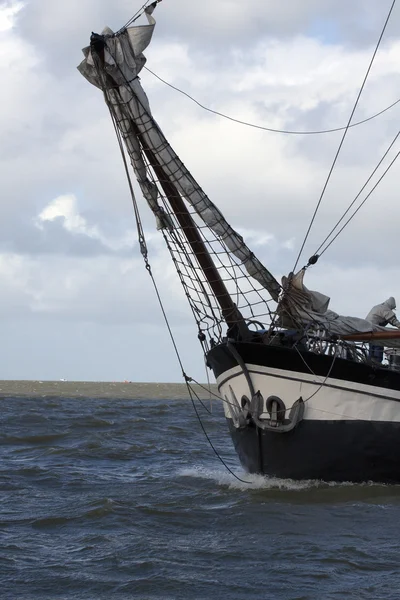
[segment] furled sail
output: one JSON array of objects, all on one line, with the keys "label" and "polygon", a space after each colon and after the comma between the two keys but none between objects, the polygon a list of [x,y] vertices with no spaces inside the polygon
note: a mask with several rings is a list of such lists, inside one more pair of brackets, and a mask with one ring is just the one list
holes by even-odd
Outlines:
[{"label": "furled sail", "polygon": [[[374,342],[390,347],[400,347],[400,339],[387,339],[388,329],[374,324],[362,318],[340,315],[329,309],[330,298],[320,292],[308,290],[304,284],[305,269],[301,269],[297,274],[282,278],[282,295],[278,307],[278,312],[282,326],[304,328],[308,326],[314,329],[322,329],[332,335],[343,336],[348,336],[352,334],[377,334],[374,338]],[[377,337],[379,333],[383,333],[382,338]]]},{"label": "furled sail", "polygon": [[171,147],[151,114],[149,103],[138,76],[146,61],[143,52],[150,42],[154,31],[155,21],[151,14],[155,7],[156,2],[145,10],[149,25],[130,27],[115,34],[107,27],[100,36],[92,35],[92,46],[83,50],[85,57],[78,69],[88,81],[102,90],[116,125],[123,137],[134,171],[143,194],[156,217],[158,228],[169,228],[171,224],[158,201],[159,193],[157,187],[148,177],[146,170],[146,159],[142,149],[144,144],[162,167],[169,181],[225,246],[244,266],[249,274],[277,301],[281,288],[280,284],[255,256],[245,243],[243,239],[227,222],[219,210],[209,199]]}]

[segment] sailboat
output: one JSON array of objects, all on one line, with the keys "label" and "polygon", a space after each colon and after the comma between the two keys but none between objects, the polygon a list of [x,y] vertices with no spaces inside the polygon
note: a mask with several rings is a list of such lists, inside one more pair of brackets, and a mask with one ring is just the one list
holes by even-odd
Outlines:
[{"label": "sailboat", "polygon": [[[144,9],[148,23],[140,26],[129,23],[116,33],[107,28],[100,34],[93,34],[78,70],[89,82],[101,90],[117,134],[128,178],[130,161],[142,194],[154,216],[157,229],[163,237],[192,312],[208,368],[214,373],[228,426],[238,457],[247,471],[282,478],[361,482],[370,481],[391,483],[400,481],[400,366],[399,362],[400,334],[356,317],[342,316],[329,309],[330,299],[322,293],[309,290],[304,283],[307,268],[316,261],[316,257],[305,267],[278,280],[262,263],[203,190],[170,145],[152,114],[149,101],[138,77],[146,62],[143,53],[151,41],[155,25],[153,14],[157,1]],[[385,367],[370,360],[367,344],[370,340],[388,349],[390,361]],[[145,237],[133,188],[130,183],[137,222],[140,248],[149,271],[150,266]]]}]

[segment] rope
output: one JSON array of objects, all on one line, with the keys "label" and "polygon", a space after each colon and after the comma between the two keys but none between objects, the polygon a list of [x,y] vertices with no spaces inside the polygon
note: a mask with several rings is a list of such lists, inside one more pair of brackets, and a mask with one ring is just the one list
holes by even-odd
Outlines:
[{"label": "rope", "polygon": [[217,450],[214,446],[206,430],[205,429],[193,398],[191,392],[190,387],[188,387],[189,392],[193,407],[199,422],[204,434],[216,456],[231,475],[239,481],[247,484],[251,485],[252,482],[243,479],[236,475],[230,468],[222,458]]},{"label": "rope", "polygon": [[[144,67],[146,70],[163,83],[178,92],[185,96],[206,111],[236,123],[250,127],[274,133],[297,135],[315,135],[331,133],[345,130],[346,126],[322,130],[301,131],[291,130],[284,130],[272,128],[244,121],[227,115],[218,111],[212,109],[202,104],[188,93],[170,83],[158,75],[153,71],[147,67]],[[393,103],[377,113],[365,119],[349,125],[348,128],[352,128],[370,121],[383,114],[395,106],[400,103],[400,98]]]},{"label": "rope", "polygon": [[[202,430],[210,446],[219,460],[230,474],[242,483],[251,484],[251,482],[243,479],[236,475],[223,459],[213,444],[204,426],[194,401],[193,395],[194,391],[190,385],[191,378],[186,375],[181,357],[170,325],[158,287],[151,269],[151,266],[148,260],[146,241],[142,226],[139,210],[130,175],[126,158],[120,130],[119,130],[111,107],[106,88],[103,89],[106,102],[109,109],[117,138],[123,161],[133,204],[139,239],[146,269],[150,275],[159,304],[172,344],[186,384],[191,401]],[[196,396],[204,408],[211,414],[207,408],[196,393]]]},{"label": "rope", "polygon": [[[319,386],[317,390],[312,393],[309,397],[304,400],[303,400],[305,404],[307,402],[312,398],[325,386],[326,382],[329,377],[331,373],[337,357],[337,350],[335,350],[335,354],[334,354],[332,362],[328,372],[323,381]],[[318,377],[312,370],[307,363],[303,357],[302,357],[300,352],[296,346],[296,349],[305,364],[312,374],[316,377]]]},{"label": "rope", "polygon": [[368,194],[360,205],[346,222],[343,226],[334,237],[321,253],[320,256],[324,254],[337,238],[358,212],[366,202],[373,192],[378,186],[387,173],[391,168],[399,156],[400,155],[400,151],[399,151],[384,172],[377,182]]},{"label": "rope", "polygon": [[[216,448],[214,446],[204,426],[194,401],[191,387],[189,384],[190,378],[186,375],[183,364],[174,336],[165,310],[160,293],[149,263],[146,255],[144,258],[147,270],[151,278],[153,285],[159,304],[170,338],[186,384],[192,404],[199,422],[202,430],[210,446],[217,457],[231,475],[235,477],[239,481],[244,483],[251,484],[251,482],[242,479],[233,472],[220,455]],[[133,201],[136,207],[137,205],[136,199],[133,195]],[[198,399],[205,409],[209,412],[208,410],[199,398]],[[126,160],[124,156],[124,162],[126,165]],[[118,134],[120,136],[119,131]]]},{"label": "rope", "polygon": [[[215,397],[223,402],[227,402],[225,399],[223,399],[221,395],[217,394],[210,389],[201,384],[193,378],[190,380],[201,388],[209,393]],[[229,401],[228,404],[232,404],[233,407],[233,403],[229,403]]]},{"label": "rope", "polygon": [[193,394],[204,409],[209,415],[214,416],[209,408],[205,405],[200,397],[190,384],[189,381],[190,379],[190,381],[193,379],[188,377],[186,383],[187,387],[190,388]]},{"label": "rope", "polygon": [[150,2],[155,5],[156,5],[163,0],[147,0],[143,5],[133,16],[127,23],[114,34],[115,36],[120,34],[136,21],[144,14],[145,10],[150,4]]},{"label": "rope", "polygon": [[140,215],[137,204],[134,191],[124,150],[121,134],[118,128],[117,123],[111,108],[111,104],[109,101],[108,96],[106,91],[103,91],[113,124],[121,154],[129,187],[134,211],[137,228],[139,245],[145,261],[147,261],[148,252]]},{"label": "rope", "polygon": [[338,158],[349,128],[351,122],[357,107],[360,98],[363,91],[371,69],[382,40],[385,31],[394,7],[397,0],[393,0],[392,4],[383,27],[368,67],[363,81],[347,124],[329,172],[311,220],[298,255],[293,270],[294,273],[310,232],[329,182]]},{"label": "rope", "polygon": [[[196,416],[200,424],[202,430],[210,446],[217,457],[229,473],[239,481],[248,484],[252,482],[243,479],[234,473],[220,455],[218,451],[213,444],[205,428],[194,400],[194,394],[205,409],[211,414],[205,406],[190,384],[191,379],[186,375],[181,357],[170,325],[163,302],[148,259],[147,247],[137,202],[134,192],[133,187],[125,154],[122,136],[117,124],[116,118],[112,111],[111,101],[109,99],[107,90],[104,88],[103,90],[110,113],[123,159],[125,169],[131,194],[135,215],[138,233],[139,241],[146,268],[151,278],[161,311],[173,345],[175,353],[181,369]],[[330,374],[336,358],[336,353],[329,371],[324,381],[319,387],[306,401],[313,397],[322,388]]]},{"label": "rope", "polygon": [[353,206],[372,178],[384,160],[396,141],[400,135],[400,129],[375,168],[361,189],[342,216],[326,237],[314,254],[314,256],[318,254],[321,249],[343,220]]},{"label": "rope", "polygon": [[[220,395],[215,393],[209,388],[201,384],[192,377],[187,377],[187,380],[194,383],[212,396],[219,399],[222,403],[232,407],[237,408],[237,404],[228,400]],[[217,418],[217,415],[214,415],[205,405],[199,396],[191,386],[191,388],[193,393],[204,409],[208,414]],[[281,412],[289,412],[292,407],[291,407]]]}]

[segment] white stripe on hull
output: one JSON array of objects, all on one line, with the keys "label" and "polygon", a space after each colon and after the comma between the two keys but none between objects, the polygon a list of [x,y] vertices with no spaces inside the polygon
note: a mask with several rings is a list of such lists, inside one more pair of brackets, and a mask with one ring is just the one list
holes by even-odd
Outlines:
[{"label": "white stripe on hull", "polygon": [[[352,420],[400,422],[400,391],[331,378],[326,379],[316,375],[290,371],[249,364],[247,366],[255,391],[260,391],[265,401],[270,395],[278,396],[285,403],[286,409],[290,409],[294,402],[302,397],[305,402],[304,420]],[[221,395],[229,402],[233,402],[235,396],[240,403],[242,396],[247,396],[250,400],[250,392],[248,384],[240,366],[237,366],[223,373],[216,379]],[[228,404],[224,402],[225,414],[228,418],[232,417]],[[261,418],[269,418],[266,412]]]}]

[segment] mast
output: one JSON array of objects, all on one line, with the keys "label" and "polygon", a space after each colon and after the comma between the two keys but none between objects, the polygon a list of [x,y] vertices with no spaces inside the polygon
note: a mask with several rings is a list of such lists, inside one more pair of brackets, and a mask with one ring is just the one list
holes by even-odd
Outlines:
[{"label": "mast", "polygon": [[[148,161],[155,173],[174,214],[181,227],[186,238],[221,309],[222,315],[232,334],[237,333],[241,339],[249,337],[249,330],[241,313],[233,301],[203,240],[200,235],[197,227],[174,183],[169,178],[153,151],[146,142],[145,137],[133,119],[129,119],[132,130],[137,138]],[[99,64],[109,84],[112,78],[105,68],[105,53],[106,43],[103,36],[96,34],[92,34],[90,47],[95,60]],[[119,83],[115,82],[111,87],[117,87]],[[103,91],[107,99],[107,91],[103,87]]]},{"label": "mast", "polygon": [[221,308],[222,314],[226,322],[229,327],[237,327],[242,338],[248,336],[248,329],[242,316],[239,310],[233,301],[213,261],[193,219],[188,210],[182,198],[173,183],[168,180],[168,176],[165,173],[161,164],[159,164],[154,154],[145,141],[144,137],[140,132],[135,123],[131,123],[142,146],[144,152],[159,181],[161,186],[193,252]]}]

